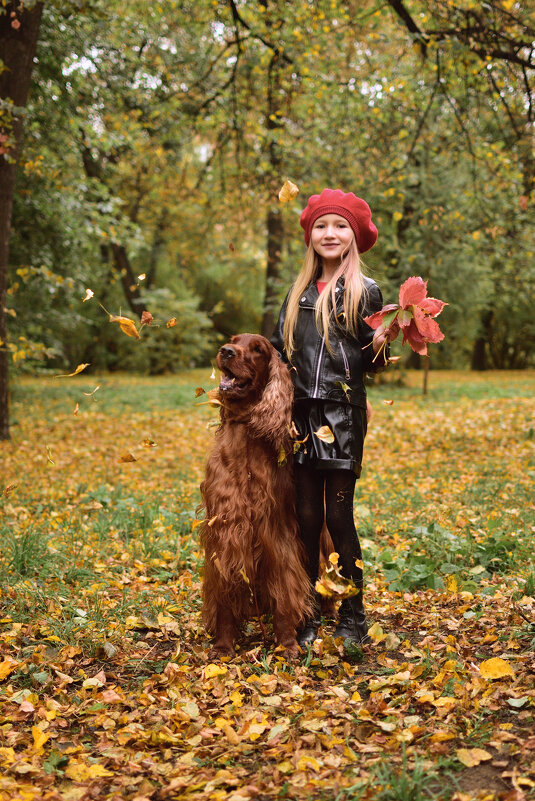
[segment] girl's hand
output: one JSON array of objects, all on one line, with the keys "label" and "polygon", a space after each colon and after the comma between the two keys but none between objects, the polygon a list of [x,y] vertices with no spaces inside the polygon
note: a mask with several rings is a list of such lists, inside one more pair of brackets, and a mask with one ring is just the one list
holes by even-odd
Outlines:
[{"label": "girl's hand", "polygon": [[386,344],[396,339],[397,335],[388,328],[385,329],[384,325],[380,325],[376,330],[373,338],[372,345],[374,353],[376,354],[382,349],[386,346]]}]

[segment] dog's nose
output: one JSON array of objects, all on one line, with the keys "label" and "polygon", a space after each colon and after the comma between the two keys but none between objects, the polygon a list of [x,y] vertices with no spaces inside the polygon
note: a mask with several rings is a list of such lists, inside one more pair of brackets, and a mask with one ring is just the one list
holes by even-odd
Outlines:
[{"label": "dog's nose", "polygon": [[221,347],[219,352],[222,359],[228,360],[233,358],[236,356],[236,352],[235,348],[230,345],[226,345]]}]

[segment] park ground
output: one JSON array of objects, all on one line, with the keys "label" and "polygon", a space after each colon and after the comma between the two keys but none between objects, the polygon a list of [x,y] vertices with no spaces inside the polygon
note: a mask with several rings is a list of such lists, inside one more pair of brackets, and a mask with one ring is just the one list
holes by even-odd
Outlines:
[{"label": "park ground", "polygon": [[533,565],[535,456],[535,372],[477,374],[431,371],[427,396],[421,395],[422,374],[396,371],[369,392],[374,411],[354,510],[363,544],[372,645],[347,651],[332,639],[332,622],[326,621],[322,643],[293,664],[274,651],[269,625],[249,624],[234,659],[212,662],[200,618],[200,554],[195,523],[200,484],[217,411],[195,396],[196,387],[214,387],[209,368],[155,379],[121,375],[15,378],[12,389],[12,440],[0,446],[0,801],[45,801],[205,799],[236,801],[279,799],[413,801],[430,798],[464,801],[522,801],[535,798],[535,569]]}]

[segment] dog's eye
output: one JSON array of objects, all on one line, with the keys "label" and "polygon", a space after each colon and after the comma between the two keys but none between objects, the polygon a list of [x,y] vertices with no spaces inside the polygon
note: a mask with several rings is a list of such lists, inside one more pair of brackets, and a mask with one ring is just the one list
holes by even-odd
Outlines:
[{"label": "dog's eye", "polygon": [[254,345],[253,348],[253,352],[260,354],[263,352],[261,346],[257,345]]}]

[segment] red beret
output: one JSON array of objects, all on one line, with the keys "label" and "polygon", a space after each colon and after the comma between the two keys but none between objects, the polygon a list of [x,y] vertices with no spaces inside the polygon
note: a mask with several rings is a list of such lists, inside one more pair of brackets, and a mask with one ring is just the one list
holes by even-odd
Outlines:
[{"label": "red beret", "polygon": [[369,205],[362,199],[356,196],[352,192],[346,193],[339,189],[334,190],[327,188],[318,195],[312,195],[309,199],[306,207],[301,214],[300,223],[305,233],[305,242],[308,247],[312,226],[318,218],[326,214],[338,214],[348,221],[355,235],[358,252],[363,253],[370,249],[377,241],[378,231],[375,225],[371,220],[371,211]]}]

